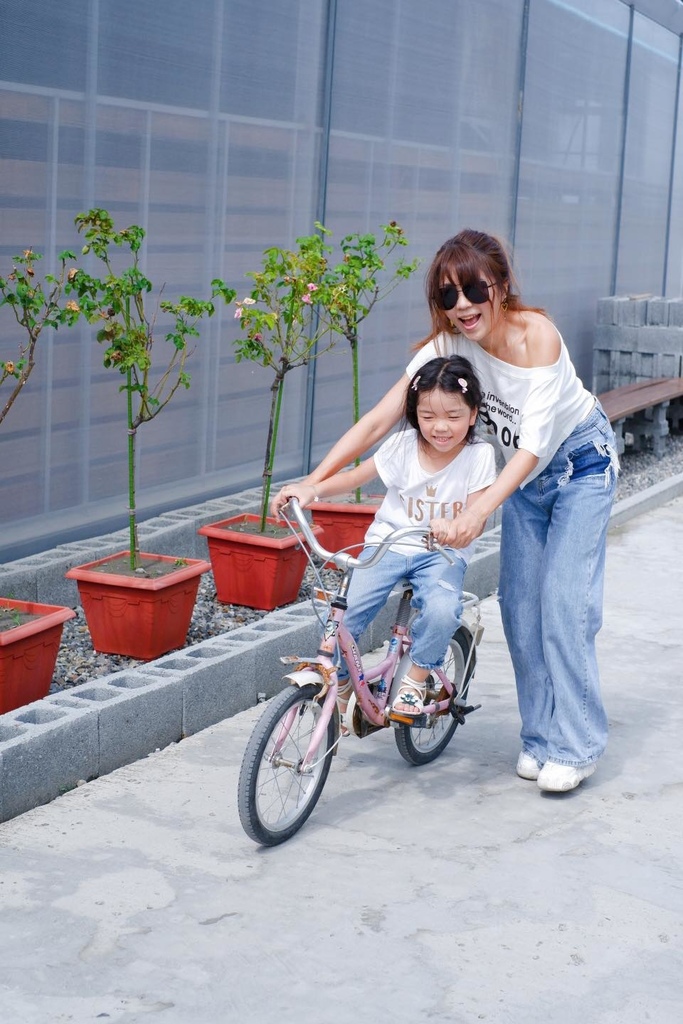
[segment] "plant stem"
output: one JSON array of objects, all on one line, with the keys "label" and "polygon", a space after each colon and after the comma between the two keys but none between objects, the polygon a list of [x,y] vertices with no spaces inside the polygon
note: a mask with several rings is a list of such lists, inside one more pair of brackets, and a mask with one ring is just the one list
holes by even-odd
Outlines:
[{"label": "plant stem", "polygon": [[126,392],[127,396],[128,440],[128,480],[129,502],[129,533],[130,565],[131,571],[136,569],[139,554],[136,523],[135,472],[135,451],[136,429],[133,423],[132,369],[128,367]]},{"label": "plant stem", "polygon": [[[359,363],[358,340],[357,334],[355,333],[348,338],[351,349],[352,362],[353,398],[353,423],[356,424],[360,417],[359,388]],[[360,487],[355,490],[355,499],[356,503],[361,503],[361,489]],[[355,463],[356,466],[360,465],[360,458],[356,456]]]},{"label": "plant stem", "polygon": [[266,447],[266,457],[263,475],[263,487],[259,529],[262,534],[265,529],[271,489],[273,465],[277,442],[284,381],[284,371],[279,371],[271,387],[271,407],[269,421],[269,432]]}]

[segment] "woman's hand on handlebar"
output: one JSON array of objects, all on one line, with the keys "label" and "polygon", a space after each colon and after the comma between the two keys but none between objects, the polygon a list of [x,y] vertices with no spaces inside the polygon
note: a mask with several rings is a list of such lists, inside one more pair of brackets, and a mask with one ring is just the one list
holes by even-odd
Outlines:
[{"label": "woman's hand on handlebar", "polygon": [[474,541],[483,531],[486,521],[473,509],[465,509],[454,519],[435,519],[430,522],[430,530],[438,542],[445,546],[457,549],[464,548]]},{"label": "woman's hand on handlebar", "polygon": [[307,507],[317,499],[318,495],[315,485],[298,482],[300,483],[287,484],[283,485],[277,495],[272,499],[270,507],[271,514],[275,517],[278,517],[282,509],[287,503],[291,497],[296,497],[303,508]]}]

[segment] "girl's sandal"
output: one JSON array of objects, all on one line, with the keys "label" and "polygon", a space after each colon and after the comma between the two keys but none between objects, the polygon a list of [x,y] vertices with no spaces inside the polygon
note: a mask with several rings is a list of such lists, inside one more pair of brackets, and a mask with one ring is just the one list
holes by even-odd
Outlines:
[{"label": "girl's sandal", "polygon": [[349,736],[349,730],[345,722],[345,717],[348,707],[349,701],[353,692],[353,687],[351,681],[347,680],[343,685],[339,685],[337,692],[337,705],[340,717],[340,731],[342,736]]},{"label": "girl's sandal", "polygon": [[402,679],[397,693],[391,707],[391,712],[398,715],[413,717],[418,717],[424,713],[424,700],[426,692],[426,686],[419,684],[406,675]]}]

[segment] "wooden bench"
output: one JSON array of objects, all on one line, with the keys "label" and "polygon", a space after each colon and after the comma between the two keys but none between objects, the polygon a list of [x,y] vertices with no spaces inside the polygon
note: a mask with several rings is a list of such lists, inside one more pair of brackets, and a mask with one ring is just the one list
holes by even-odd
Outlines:
[{"label": "wooden bench", "polygon": [[666,437],[669,432],[669,419],[674,429],[679,430],[683,413],[681,399],[683,395],[683,378],[661,378],[629,384],[603,393],[597,396],[615,431],[619,455],[623,453],[625,445],[624,434],[628,431],[633,437],[633,445],[636,450],[641,449],[644,437],[652,437],[654,453],[660,457],[664,454]]}]

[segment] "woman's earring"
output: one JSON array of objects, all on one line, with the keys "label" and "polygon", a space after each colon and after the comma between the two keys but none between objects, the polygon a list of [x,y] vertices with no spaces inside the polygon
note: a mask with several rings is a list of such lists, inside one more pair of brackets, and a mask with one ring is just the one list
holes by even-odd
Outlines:
[{"label": "woman's earring", "polygon": [[508,309],[508,301],[507,297],[502,301],[501,306],[502,312],[506,313]]}]

